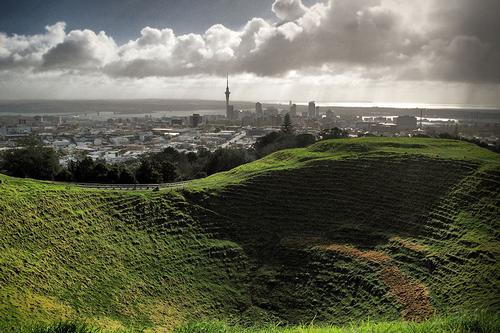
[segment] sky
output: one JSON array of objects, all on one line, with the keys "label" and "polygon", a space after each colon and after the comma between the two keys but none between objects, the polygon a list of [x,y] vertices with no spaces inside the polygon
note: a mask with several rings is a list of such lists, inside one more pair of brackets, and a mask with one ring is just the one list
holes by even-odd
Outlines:
[{"label": "sky", "polygon": [[3,0],[0,5],[0,99],[92,99],[173,98],[224,99],[225,75],[230,74],[230,86],[233,99],[251,101],[303,101],[438,104],[500,106],[500,1],[496,0],[152,0],[64,0]]}]

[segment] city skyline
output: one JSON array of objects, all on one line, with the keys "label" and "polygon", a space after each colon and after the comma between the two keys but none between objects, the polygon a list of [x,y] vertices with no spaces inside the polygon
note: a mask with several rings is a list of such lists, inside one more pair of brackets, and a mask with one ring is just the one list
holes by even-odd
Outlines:
[{"label": "city skyline", "polygon": [[331,103],[351,103],[364,102],[380,105],[394,104],[421,105],[500,106],[500,41],[498,36],[500,3],[492,0],[482,1],[480,5],[466,0],[447,2],[428,0],[411,3],[397,0],[313,1],[287,0],[265,1],[213,1],[210,6],[194,0],[178,1],[127,1],[121,8],[113,1],[102,4],[94,1],[86,2],[85,7],[77,1],[59,2],[49,0],[44,8],[37,1],[5,2],[0,27],[0,99],[97,99],[150,98],[219,100],[228,72],[232,77],[231,99],[242,101],[319,101]]}]

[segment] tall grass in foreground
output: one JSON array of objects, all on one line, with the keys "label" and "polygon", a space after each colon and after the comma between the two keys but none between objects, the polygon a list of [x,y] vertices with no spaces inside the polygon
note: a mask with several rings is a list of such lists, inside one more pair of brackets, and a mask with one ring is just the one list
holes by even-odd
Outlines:
[{"label": "tall grass in foreground", "polygon": [[400,321],[396,322],[371,322],[353,323],[344,327],[323,326],[305,325],[294,327],[285,327],[273,326],[265,328],[256,329],[230,326],[222,322],[209,322],[189,323],[177,328],[174,333],[432,333],[495,333],[500,332],[500,316],[489,313],[476,313],[460,316],[438,317],[421,323]]},{"label": "tall grass in foreground", "polygon": [[83,322],[77,321],[62,321],[48,324],[37,324],[23,327],[19,328],[8,328],[0,326],[0,331],[3,333],[4,332],[29,333],[105,333],[95,328],[94,328]]},{"label": "tall grass in foreground", "polygon": [[[436,317],[420,323],[403,321],[387,322],[373,322],[367,321],[339,327],[331,326],[315,326],[314,324],[291,327],[282,327],[275,325],[262,328],[251,328],[239,326],[233,326],[221,321],[192,322],[181,325],[175,329],[173,333],[496,333],[500,332],[500,316],[496,314],[483,312],[477,312],[458,316]],[[0,332],[25,333],[124,333],[133,331],[113,331],[101,330],[80,321],[63,321],[49,324],[39,324],[17,328],[0,326]],[[156,332],[155,327],[147,332]],[[166,332],[159,327],[157,331]]]}]

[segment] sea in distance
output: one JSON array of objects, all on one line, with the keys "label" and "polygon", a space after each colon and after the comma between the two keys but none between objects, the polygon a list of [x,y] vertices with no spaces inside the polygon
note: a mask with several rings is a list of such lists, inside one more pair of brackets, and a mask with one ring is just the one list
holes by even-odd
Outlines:
[{"label": "sea in distance", "polygon": [[[54,115],[61,115],[79,117],[142,117],[146,116],[159,117],[186,116],[195,113],[202,115],[225,115],[225,100],[183,100],[161,99],[139,99],[137,100],[6,100],[0,101],[0,116],[17,116]],[[342,102],[341,102],[317,102],[316,106],[326,109],[331,107],[334,111],[362,116],[397,116],[405,114],[419,116],[421,111],[425,113],[423,116],[446,119],[487,118],[495,123],[500,121],[500,106],[456,105],[446,105],[407,103]],[[236,109],[254,110],[255,102],[236,101],[232,103]],[[263,101],[264,107],[277,107],[281,109],[287,109],[289,102],[284,101]],[[309,102],[294,102],[298,107],[299,112],[305,111]]]}]

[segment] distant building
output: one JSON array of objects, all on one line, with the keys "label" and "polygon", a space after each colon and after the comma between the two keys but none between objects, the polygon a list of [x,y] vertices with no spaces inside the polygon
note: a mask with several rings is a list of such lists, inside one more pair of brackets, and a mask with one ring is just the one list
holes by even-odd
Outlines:
[{"label": "distant building", "polygon": [[314,101],[310,101],[308,105],[308,117],[311,118],[315,118],[316,116],[316,106]]},{"label": "distant building", "polygon": [[117,137],[113,137],[108,140],[114,145],[125,145],[129,143],[129,139],[123,136],[119,136]]},{"label": "distant building", "polygon": [[257,115],[262,115],[263,113],[263,108],[262,103],[258,102],[255,105],[255,111]]},{"label": "distant building", "polygon": [[190,118],[190,121],[191,127],[195,128],[198,127],[202,120],[202,117],[198,114],[194,113]]},{"label": "distant building", "polygon": [[55,140],[52,144],[54,147],[59,148],[67,148],[71,143],[70,141],[66,139],[61,139],[63,140]]},{"label": "distant building", "polygon": [[400,130],[413,130],[417,128],[417,118],[414,116],[404,115],[406,116],[400,116],[395,118],[395,123],[399,131]]},{"label": "distant building", "polygon": [[183,124],[183,120],[181,119],[171,119],[171,125],[174,126],[182,126]]},{"label": "distant building", "polygon": [[275,107],[268,107],[264,112],[265,115],[270,116],[277,116],[279,114],[279,110]]}]

